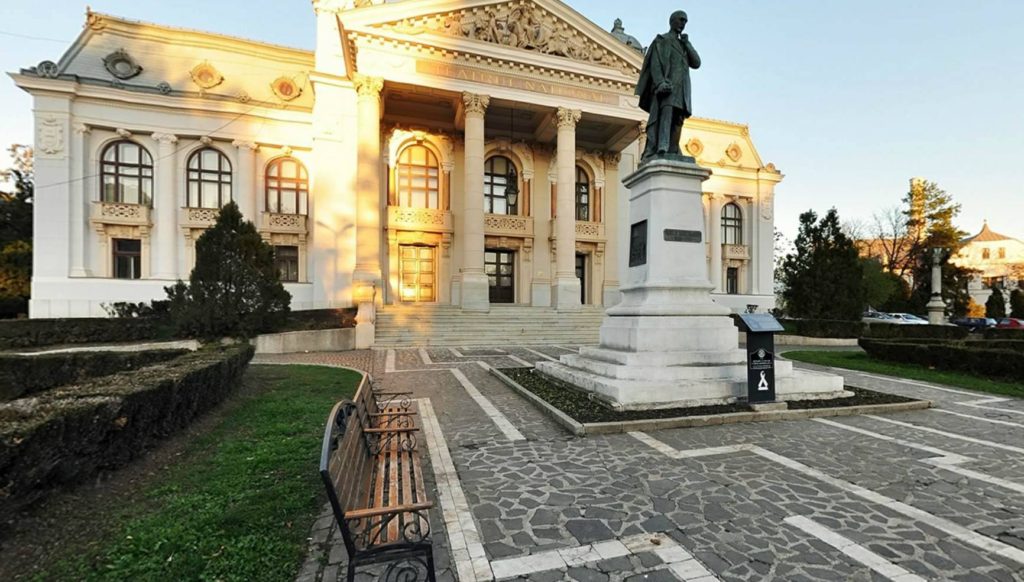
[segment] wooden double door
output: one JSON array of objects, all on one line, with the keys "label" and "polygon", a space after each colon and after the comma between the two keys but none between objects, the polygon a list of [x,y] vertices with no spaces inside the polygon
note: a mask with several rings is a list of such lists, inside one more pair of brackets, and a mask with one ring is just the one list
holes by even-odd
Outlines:
[{"label": "wooden double door", "polygon": [[515,259],[516,255],[515,251],[495,249],[486,249],[485,254],[485,269],[489,282],[489,303],[515,303]]}]

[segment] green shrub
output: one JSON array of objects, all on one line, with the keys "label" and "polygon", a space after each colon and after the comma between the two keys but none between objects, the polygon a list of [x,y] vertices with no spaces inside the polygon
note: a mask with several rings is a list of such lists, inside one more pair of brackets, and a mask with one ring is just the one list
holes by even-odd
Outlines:
[{"label": "green shrub", "polygon": [[137,352],[78,352],[50,354],[36,356],[0,355],[0,402],[28,396],[52,388],[135,369],[166,361],[187,354],[188,350],[152,350]]},{"label": "green shrub", "polygon": [[353,307],[343,309],[329,309],[294,311],[288,313],[281,324],[274,331],[280,332],[305,331],[355,327],[355,317],[357,310]]},{"label": "green shrub", "polygon": [[0,349],[24,348],[66,344],[129,342],[169,339],[171,335],[169,328],[161,320],[147,319],[71,318],[65,319],[28,319],[0,321]]},{"label": "green shrub", "polygon": [[1017,288],[1012,291],[1010,295],[1010,311],[1011,309],[1010,317],[1017,318],[1024,318],[1024,290]]},{"label": "green shrub", "polygon": [[969,334],[968,330],[959,326],[931,325],[909,325],[878,323],[865,324],[863,335],[865,337],[881,339],[933,339],[956,340],[965,339]]},{"label": "green shrub", "polygon": [[179,333],[192,337],[215,339],[223,337],[251,337],[260,332],[271,331],[280,325],[289,309],[291,296],[283,287],[274,264],[273,248],[265,242],[252,223],[244,220],[235,203],[231,202],[221,209],[216,224],[205,232],[196,242],[196,265],[190,276],[189,285],[181,281],[166,289],[170,303],[170,315]]},{"label": "green shrub", "polygon": [[872,358],[901,363],[910,363],[941,370],[963,372],[984,377],[1017,381],[1024,376],[1024,352],[1002,346],[991,348],[980,348],[957,342],[930,342],[883,340],[861,338],[859,344]]},{"label": "green shrub", "polygon": [[989,328],[984,331],[984,338],[991,340],[1024,340],[1024,329],[1005,329]]},{"label": "green shrub", "polygon": [[230,347],[201,350],[164,363],[91,381],[81,385],[57,388],[40,393],[37,397],[0,404],[0,522],[5,522],[18,509],[40,498],[55,487],[83,482],[99,471],[118,468],[142,454],[153,443],[189,425],[192,420],[222,401],[233,391],[253,354],[253,348],[246,343]]}]

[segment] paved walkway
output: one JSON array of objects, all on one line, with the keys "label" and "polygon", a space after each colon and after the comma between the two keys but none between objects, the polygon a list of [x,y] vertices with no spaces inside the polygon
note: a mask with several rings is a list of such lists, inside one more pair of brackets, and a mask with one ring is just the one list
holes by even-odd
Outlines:
[{"label": "paved walkway", "polygon": [[[851,385],[936,400],[936,409],[888,415],[683,429],[577,439],[567,434],[487,373],[486,367],[517,367],[571,352],[571,346],[493,350],[415,349],[262,357],[256,363],[311,363],[360,367],[374,374],[385,388],[414,390],[420,401],[427,447],[427,468],[438,506],[432,516],[439,580],[519,579],[524,580],[836,580],[871,581],[960,580],[965,581],[1024,580],[1024,402],[916,382],[843,371]],[[299,577],[302,582],[344,579],[345,550],[332,534],[331,517],[325,513],[312,534],[311,554]],[[373,580],[381,570],[370,570],[358,579]]]}]

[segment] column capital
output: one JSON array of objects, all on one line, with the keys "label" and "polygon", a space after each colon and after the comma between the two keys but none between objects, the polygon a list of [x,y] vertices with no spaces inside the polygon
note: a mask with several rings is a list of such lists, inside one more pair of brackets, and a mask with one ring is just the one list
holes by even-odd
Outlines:
[{"label": "column capital", "polygon": [[151,138],[156,141],[162,145],[173,145],[178,142],[178,138],[176,135],[168,133],[158,133],[160,132],[151,134]]},{"label": "column capital", "polygon": [[383,78],[369,76],[361,74],[354,74],[353,80],[357,93],[360,98],[366,98],[379,99],[383,86]]},{"label": "column capital", "polygon": [[582,115],[582,111],[565,108],[558,108],[556,116],[556,120],[558,129],[575,129],[577,124],[580,120]]},{"label": "column capital", "polygon": [[247,149],[251,151],[254,151],[258,150],[259,146],[256,142],[243,140],[234,140],[231,144],[241,150],[242,149]]},{"label": "column capital", "polygon": [[82,135],[87,134],[91,132],[91,128],[89,125],[82,123],[75,123],[72,127],[75,134]]},{"label": "column capital", "polygon": [[465,112],[467,115],[471,114],[484,115],[489,105],[490,97],[486,95],[464,92],[462,95]]},{"label": "column capital", "polygon": [[603,155],[603,159],[606,165],[614,169],[618,168],[621,161],[621,152],[605,152]]}]

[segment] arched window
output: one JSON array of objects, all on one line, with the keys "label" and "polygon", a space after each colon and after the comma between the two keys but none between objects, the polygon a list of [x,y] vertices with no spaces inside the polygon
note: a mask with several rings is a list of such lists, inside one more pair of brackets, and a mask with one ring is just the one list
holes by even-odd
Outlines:
[{"label": "arched window", "polygon": [[722,208],[722,232],[723,244],[738,245],[743,245],[742,224],[742,214],[740,208],[734,203],[729,203]]},{"label": "arched window", "polygon": [[232,200],[232,171],[230,162],[226,156],[218,150],[209,147],[198,150],[190,156],[187,166],[187,178],[188,208],[221,208]]},{"label": "arched window", "polygon": [[485,212],[493,214],[503,214],[514,215],[518,213],[517,209],[519,192],[518,187],[518,174],[513,163],[509,158],[502,156],[495,156],[488,159],[485,164],[484,182]]},{"label": "arched window", "polygon": [[591,191],[590,180],[588,175],[582,167],[578,166],[576,168],[576,220],[581,221],[590,221]]},{"label": "arched window", "polygon": [[307,170],[300,160],[290,157],[282,157],[272,160],[266,167],[266,211],[272,213],[307,215],[308,189],[309,182]]},{"label": "arched window", "polygon": [[102,201],[106,202],[151,205],[153,192],[153,162],[150,154],[143,146],[131,141],[124,140],[111,143],[104,148],[101,157],[101,169]]},{"label": "arched window", "polygon": [[400,155],[396,169],[396,187],[399,205],[405,207],[438,209],[440,200],[440,168],[437,157],[431,150],[422,145],[414,145],[405,149]]}]

